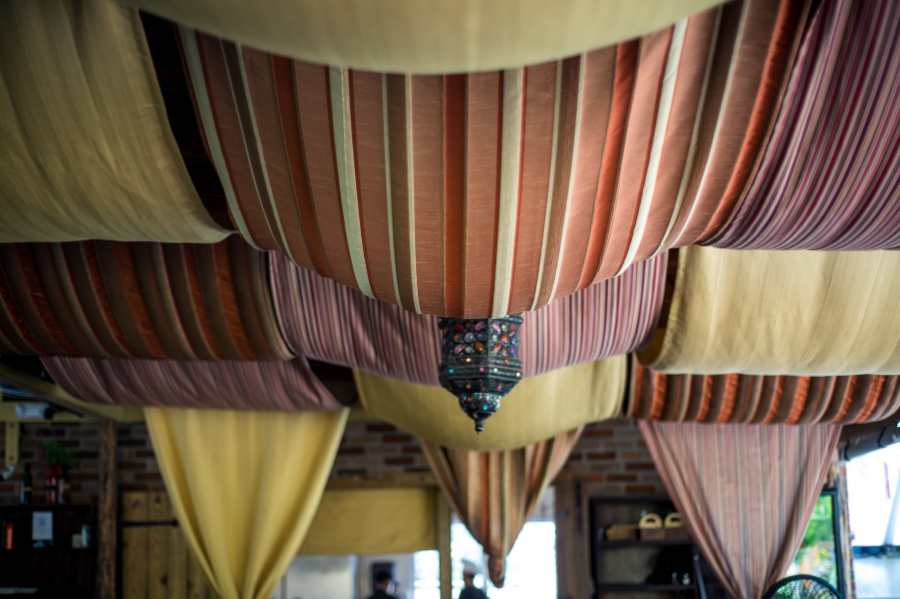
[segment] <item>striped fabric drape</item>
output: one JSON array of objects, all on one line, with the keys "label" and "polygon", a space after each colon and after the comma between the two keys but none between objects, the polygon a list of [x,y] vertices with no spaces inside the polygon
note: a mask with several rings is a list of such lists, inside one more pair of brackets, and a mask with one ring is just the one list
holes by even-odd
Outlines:
[{"label": "striped fabric drape", "polygon": [[294,356],[283,341],[276,322],[266,274],[265,255],[234,236],[216,244],[169,244],[92,241],[62,243],[0,244],[0,353],[83,357],[197,360],[286,360]]},{"label": "striped fabric drape", "polygon": [[696,375],[664,374],[644,367],[632,356],[631,363],[631,381],[626,415],[637,419],[685,422],[763,424],[846,424],[876,422],[896,412],[900,405],[900,377],[876,375],[814,377],[804,376],[769,376],[734,374],[716,375]]},{"label": "striped fabric drape", "polygon": [[0,2],[0,242],[57,242],[93,239],[136,241],[210,243],[223,240],[228,233],[209,216],[193,185],[171,131],[138,11],[109,0],[11,0]]},{"label": "striped fabric drape", "polygon": [[722,248],[765,249],[871,250],[900,248],[900,101],[900,5],[890,0],[825,0],[820,6],[802,44],[776,122],[759,167],[730,223],[714,238],[713,244]]},{"label": "striped fabric drape", "polygon": [[[411,313],[389,304],[369,298],[358,291],[296,266],[276,251],[270,255],[271,280],[278,321],[288,344],[295,352],[314,359],[343,365],[370,373],[420,384],[437,385],[441,338],[436,317]],[[656,326],[662,302],[667,255],[662,254],[652,259],[635,264],[619,276],[553,302],[544,308],[523,314],[521,354],[524,376],[528,377],[568,366],[634,351],[648,342]]]},{"label": "striped fabric drape", "polygon": [[477,452],[447,449],[420,438],[420,443],[441,488],[456,513],[489,558],[488,566],[490,579],[497,588],[503,587],[505,574],[505,559],[523,526],[536,507],[544,491],[565,463],[581,432],[580,428],[522,448],[507,451]]},{"label": "striped fabric drape", "polygon": [[788,0],[745,0],[718,7],[641,38],[555,62],[508,70],[464,75],[412,76],[353,71],[288,60],[182,28],[181,41],[204,131],[240,234],[259,248],[283,250],[296,264],[414,312],[475,318],[534,310],[616,274],[664,249],[689,244],[712,234],[727,216],[755,161],[799,39],[808,5]]},{"label": "striped fabric drape", "polygon": [[343,407],[311,371],[305,358],[299,357],[289,362],[186,362],[171,360],[115,360],[83,358],[42,358],[43,365],[54,381],[70,394],[89,403],[145,407],[165,407],[289,412],[335,410]]},{"label": "striped fabric drape", "polygon": [[755,426],[639,421],[640,428],[661,477],[693,540],[698,546],[728,595],[735,599],[761,599],[769,586],[784,576],[796,553],[825,480],[840,434],[841,426]]}]

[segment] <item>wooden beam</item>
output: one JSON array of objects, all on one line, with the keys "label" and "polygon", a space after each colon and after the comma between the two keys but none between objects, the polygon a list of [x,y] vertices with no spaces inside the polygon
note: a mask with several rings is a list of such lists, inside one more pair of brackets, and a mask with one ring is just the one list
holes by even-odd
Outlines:
[{"label": "wooden beam", "polygon": [[51,419],[37,418],[21,418],[16,412],[14,407],[18,404],[30,404],[39,402],[27,401],[15,401],[15,403],[7,402],[0,403],[0,422],[37,423],[80,422],[96,422],[100,418],[93,416],[80,417],[70,412],[56,412]]},{"label": "wooden beam", "polygon": [[15,466],[19,460],[19,447],[20,427],[19,423],[10,421],[5,424],[5,466]]},{"label": "wooden beam", "polygon": [[71,410],[80,414],[123,422],[139,422],[144,420],[143,412],[141,408],[119,406],[111,406],[92,404],[77,399],[57,385],[30,375],[4,364],[0,364],[0,380],[28,392],[49,402]]},{"label": "wooden beam", "polygon": [[452,514],[450,506],[440,489],[435,489],[435,525],[436,543],[439,553],[439,569],[440,595],[441,599],[452,599],[452,572],[451,549],[451,530]]},{"label": "wooden beam", "polygon": [[98,549],[97,554],[97,567],[95,595],[98,599],[116,599],[117,517],[117,501],[118,497],[116,455],[117,423],[111,419],[103,422],[101,431],[100,468],[100,487],[97,532]]}]

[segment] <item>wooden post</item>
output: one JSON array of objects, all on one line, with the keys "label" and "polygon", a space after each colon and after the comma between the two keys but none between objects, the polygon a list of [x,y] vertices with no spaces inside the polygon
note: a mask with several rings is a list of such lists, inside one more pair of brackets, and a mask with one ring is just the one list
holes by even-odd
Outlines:
[{"label": "wooden post", "polygon": [[14,466],[18,464],[19,456],[20,422],[6,422],[5,435],[5,462],[6,466]]},{"label": "wooden post", "polygon": [[99,469],[100,487],[97,534],[97,567],[95,595],[98,599],[116,599],[117,515],[117,500],[118,496],[116,454],[117,424],[114,420],[104,420],[101,426],[100,471]]},{"label": "wooden post", "polygon": [[439,552],[439,569],[440,595],[441,599],[452,599],[452,573],[451,550],[451,527],[452,517],[451,508],[440,489],[435,489],[435,522],[436,542]]}]

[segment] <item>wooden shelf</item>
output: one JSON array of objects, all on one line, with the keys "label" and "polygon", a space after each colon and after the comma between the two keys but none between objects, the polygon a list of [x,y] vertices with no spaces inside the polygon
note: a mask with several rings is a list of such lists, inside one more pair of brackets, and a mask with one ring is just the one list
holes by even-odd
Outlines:
[{"label": "wooden shelf", "polygon": [[598,541],[596,545],[598,549],[615,549],[629,547],[643,546],[650,547],[673,546],[691,546],[693,542],[689,539],[682,540],[676,539],[663,539],[661,540],[625,540],[603,541]]},{"label": "wooden shelf", "polygon": [[614,592],[619,591],[624,592],[647,591],[656,591],[660,592],[667,591],[686,591],[697,592],[696,584],[684,585],[660,584],[632,583],[610,583],[608,584],[602,584],[598,586],[599,590],[605,592]]}]

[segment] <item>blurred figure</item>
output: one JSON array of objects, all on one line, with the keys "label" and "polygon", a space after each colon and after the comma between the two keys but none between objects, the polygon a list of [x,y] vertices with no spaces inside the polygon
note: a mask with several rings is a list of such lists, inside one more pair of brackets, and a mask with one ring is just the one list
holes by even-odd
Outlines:
[{"label": "blurred figure", "polygon": [[367,599],[395,599],[397,598],[390,594],[394,590],[395,584],[390,574],[391,573],[384,571],[377,573],[374,584],[375,592]]},{"label": "blurred figure", "polygon": [[458,599],[488,599],[484,591],[474,585],[474,577],[480,573],[480,568],[474,563],[463,558],[463,578],[465,586],[461,592]]}]

